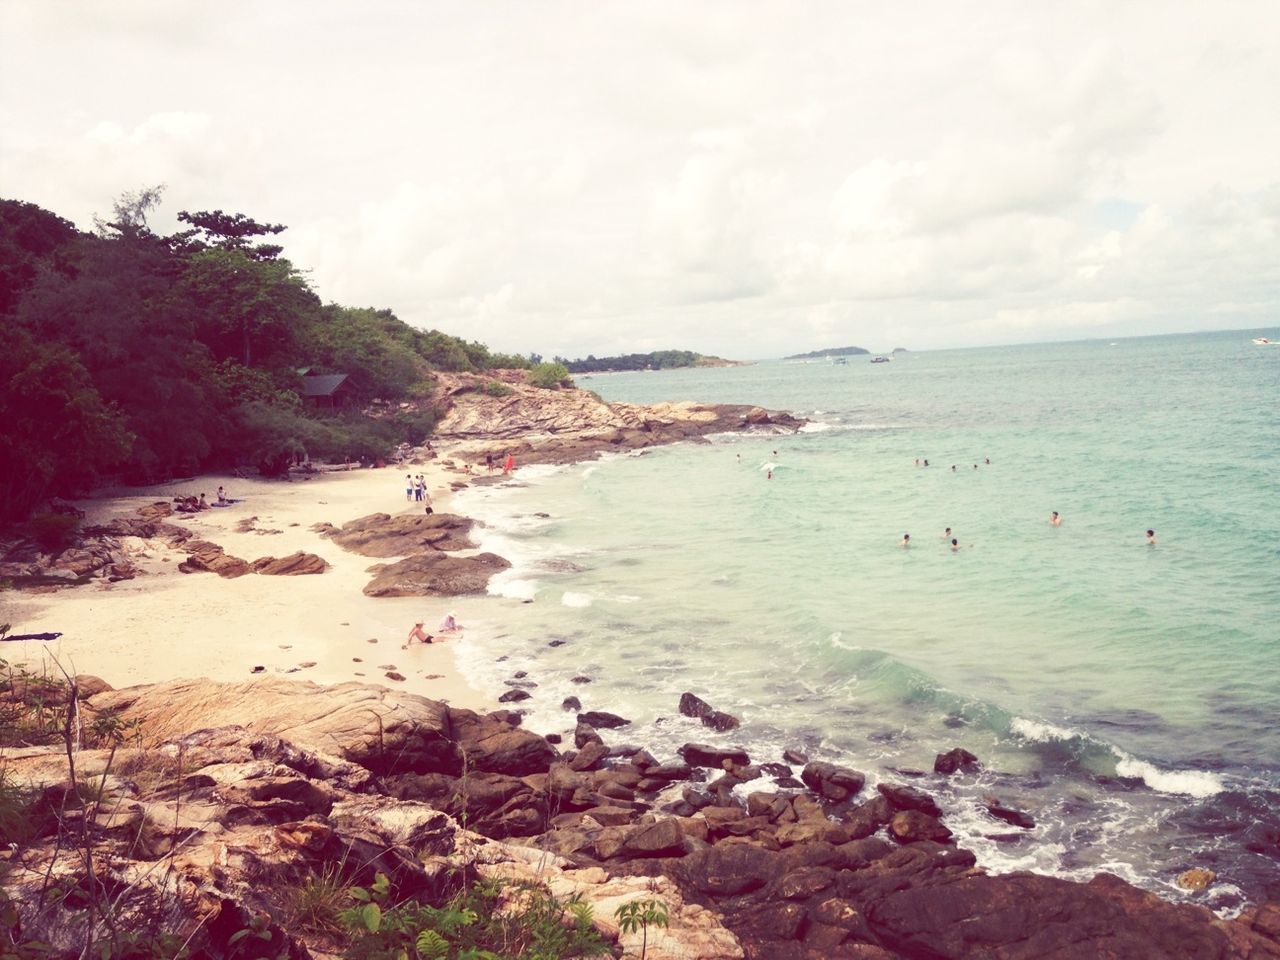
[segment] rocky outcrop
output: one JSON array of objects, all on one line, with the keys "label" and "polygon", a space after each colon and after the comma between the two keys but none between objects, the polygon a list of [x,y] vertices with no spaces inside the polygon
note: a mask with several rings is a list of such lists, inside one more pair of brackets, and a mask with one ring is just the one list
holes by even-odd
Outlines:
[{"label": "rocky outcrop", "polygon": [[328,568],[327,562],[315,554],[300,551],[283,558],[264,557],[254,561],[251,566],[252,572],[271,576],[289,576],[323,574]]},{"label": "rocky outcrop", "polygon": [[428,550],[456,551],[468,549],[474,546],[468,535],[474,523],[468,518],[446,514],[404,514],[393,517],[385,513],[377,513],[348,522],[340,528],[326,527],[323,534],[345,549],[364,556],[379,558],[402,557]]},{"label": "rocky outcrop", "polygon": [[[537,880],[562,896],[579,895],[592,905],[597,926],[616,937],[616,909],[631,900],[659,899],[671,913],[670,928],[649,930],[648,957],[771,960],[951,958],[1167,958],[1263,960],[1280,957],[1280,905],[1262,905],[1229,922],[1200,907],[1169,903],[1104,874],[1085,884],[1027,874],[987,877],[930,812],[937,802],[918,788],[886,784],[862,804],[852,805],[856,772],[817,760],[805,767],[816,793],[759,790],[742,801],[712,784],[686,786],[681,801],[663,801],[671,784],[697,775],[691,760],[711,760],[710,748],[689,749],[690,763],[663,764],[643,750],[612,758],[598,738],[563,756],[506,710],[484,715],[357,683],[330,687],[266,679],[241,685],[190,681],[96,694],[88,706],[141,724],[143,747],[77,753],[80,776],[101,784],[100,797],[81,813],[98,849],[104,884],[150,883],[148,877],[180,876],[200,916],[226,918],[209,926],[224,944],[256,913],[280,917],[277,894],[336,861],[350,864],[356,881],[367,884],[376,870],[391,878],[398,896],[441,902],[462,863],[484,876]],[[43,840],[12,860],[4,882],[32,927],[39,883],[73,884],[79,857],[61,857]],[[49,794],[50,808],[66,810],[65,758],[58,749],[40,748],[11,755],[6,775]],[[266,922],[257,927],[274,956],[306,956],[290,931]],[[725,778],[751,783],[745,756],[720,756]],[[232,724],[190,731],[191,722]],[[637,956],[639,939],[621,940]],[[576,762],[593,750],[588,768]]]},{"label": "rocky outcrop", "polygon": [[181,573],[211,572],[225,578],[236,578],[253,572],[249,563],[243,559],[226,554],[222,547],[209,541],[195,540],[187,543],[185,547],[188,551],[188,557],[177,566]]},{"label": "rocky outcrop", "polygon": [[427,596],[457,596],[484,592],[490,579],[494,574],[510,567],[510,563],[497,555],[488,552],[468,557],[460,557],[434,552],[409,557],[391,564],[380,564],[370,568],[375,578],[362,590],[366,595],[378,597]]},{"label": "rocky outcrop", "polygon": [[[713,433],[751,429],[791,432],[804,422],[787,415],[747,405],[670,403],[647,406],[619,403],[607,404],[588,391],[573,389],[545,390],[528,385],[524,371],[502,371],[483,374],[438,374],[438,391],[435,402],[447,409],[436,429],[437,436],[465,443],[460,456],[479,462],[489,453],[498,459],[511,452],[519,463],[562,463],[591,458],[603,452],[641,448],[683,440],[697,439]],[[493,396],[485,390],[486,382],[497,376],[503,381],[504,396]]]}]

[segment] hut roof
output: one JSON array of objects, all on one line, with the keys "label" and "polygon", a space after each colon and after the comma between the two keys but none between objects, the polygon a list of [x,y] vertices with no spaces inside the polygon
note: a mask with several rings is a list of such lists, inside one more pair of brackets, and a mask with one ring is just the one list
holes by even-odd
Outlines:
[{"label": "hut roof", "polygon": [[302,396],[307,397],[326,397],[333,396],[337,391],[348,379],[348,374],[330,374],[326,375],[307,375],[302,378]]}]

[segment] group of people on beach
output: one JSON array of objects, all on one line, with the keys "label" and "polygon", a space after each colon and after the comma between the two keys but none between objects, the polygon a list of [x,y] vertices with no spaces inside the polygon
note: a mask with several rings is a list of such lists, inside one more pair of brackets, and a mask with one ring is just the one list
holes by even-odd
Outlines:
[{"label": "group of people on beach", "polygon": [[406,502],[420,502],[425,504],[425,513],[430,514],[434,512],[432,507],[426,478],[424,474],[413,475],[407,473],[405,483]]},{"label": "group of people on beach", "polygon": [[216,503],[208,503],[206,492],[202,492],[198,495],[180,495],[173,498],[175,512],[193,513],[209,509],[215,506],[225,506],[236,501],[228,498],[223,487],[219,485],[216,495],[217,499]]},{"label": "group of people on beach", "polygon": [[455,612],[449,611],[441,621],[436,635],[427,634],[424,630],[424,622],[420,621],[414,624],[402,649],[406,649],[415,641],[426,644],[432,644],[448,638],[443,634],[452,634],[461,630],[461,626],[457,621]]}]

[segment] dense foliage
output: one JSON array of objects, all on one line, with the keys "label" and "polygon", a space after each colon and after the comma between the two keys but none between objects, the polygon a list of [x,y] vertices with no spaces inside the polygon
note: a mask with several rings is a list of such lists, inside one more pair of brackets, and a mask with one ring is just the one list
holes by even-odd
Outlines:
[{"label": "dense foliage", "polygon": [[817,359],[839,356],[865,355],[870,353],[867,349],[855,346],[827,348],[785,357],[786,360]]},{"label": "dense foliage", "polygon": [[716,358],[708,358],[692,351],[674,350],[664,350],[640,354],[640,353],[600,358],[590,355],[584,359],[570,360],[560,357],[555,358],[556,362],[563,364],[570,373],[604,372],[691,367]]},{"label": "dense foliage", "polygon": [[[279,474],[300,454],[329,458],[384,456],[399,441],[421,442],[434,426],[435,412],[416,402],[400,413],[401,402],[431,396],[431,372],[531,366],[528,359],[491,353],[484,345],[410,327],[389,311],[324,304],[277,244],[264,242],[285,228],[217,210],[179,213],[187,229],[168,237],[153,233],[146,220],[160,199],[159,188],[122,196],[109,220],[99,220],[90,234],[34,204],[0,199],[0,316],[8,346],[0,357],[0,437],[5,456],[0,482],[0,523],[22,519],[49,494],[76,495],[106,477],[148,483],[207,469],[244,466]],[[331,405],[304,402],[301,372],[348,375]]]}]

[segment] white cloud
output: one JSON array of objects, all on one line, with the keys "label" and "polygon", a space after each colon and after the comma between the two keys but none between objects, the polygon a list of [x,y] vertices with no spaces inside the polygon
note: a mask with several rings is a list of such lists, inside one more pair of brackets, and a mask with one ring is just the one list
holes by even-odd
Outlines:
[{"label": "white cloud", "polygon": [[881,9],[823,1],[800,10],[781,3],[681,5],[387,3],[370,12],[338,2],[257,4],[233,0],[214,9],[144,0],[97,6],[11,0],[0,7],[0,177],[6,195],[37,202],[86,226],[122,191],[167,182],[164,212],[220,207],[287,224],[286,249],[327,299],[394,308],[402,318],[490,342],[497,349],[578,355],[674,345],[746,357],[774,355],[825,344],[915,347],[1275,323],[1280,255],[1280,131],[1273,100],[1280,83],[1280,34],[1270,2],[1242,0],[1212,11],[1192,2],[1029,6],[1009,0],[976,6],[936,2]]}]

